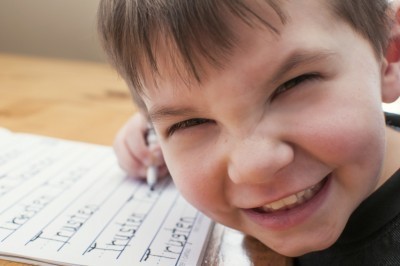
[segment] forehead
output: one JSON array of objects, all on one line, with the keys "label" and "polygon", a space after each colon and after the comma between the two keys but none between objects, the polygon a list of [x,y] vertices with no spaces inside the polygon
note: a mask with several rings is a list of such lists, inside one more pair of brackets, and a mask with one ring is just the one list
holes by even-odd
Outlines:
[{"label": "forehead", "polygon": [[[229,33],[224,34],[208,28],[204,29],[199,28],[187,29],[193,36],[182,35],[177,37],[175,33],[167,31],[158,31],[157,38],[153,38],[152,47],[154,54],[155,64],[150,64],[151,60],[143,60],[142,76],[144,81],[144,95],[147,89],[158,88],[161,82],[166,80],[170,82],[183,82],[189,88],[202,83],[209,77],[210,72],[222,71],[229,66],[234,56],[253,45],[252,35],[255,30],[264,35],[264,39],[269,42],[279,41],[283,32],[288,28],[295,29],[297,21],[312,17],[321,17],[332,16],[324,1],[318,0],[275,1],[257,0],[248,0],[237,11],[227,10],[221,10],[221,17],[222,29]],[[332,26],[330,21],[326,26]]]}]

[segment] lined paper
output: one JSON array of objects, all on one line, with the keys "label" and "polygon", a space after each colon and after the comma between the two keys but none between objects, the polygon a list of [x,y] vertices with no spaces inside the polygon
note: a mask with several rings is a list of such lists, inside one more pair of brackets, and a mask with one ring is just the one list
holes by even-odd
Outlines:
[{"label": "lined paper", "polygon": [[25,261],[44,264],[75,265],[199,265],[213,222],[186,202],[180,195],[169,178],[162,179],[156,186],[154,191],[150,191],[145,182],[126,177],[119,167],[110,147],[51,138],[35,135],[12,133],[6,130],[0,130],[0,256],[10,260]]}]

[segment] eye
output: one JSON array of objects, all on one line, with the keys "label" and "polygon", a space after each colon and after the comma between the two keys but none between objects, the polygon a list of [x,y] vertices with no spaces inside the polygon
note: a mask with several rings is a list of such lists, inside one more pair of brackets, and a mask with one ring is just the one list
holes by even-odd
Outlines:
[{"label": "eye", "polygon": [[321,75],[317,73],[310,73],[302,75],[301,75],[290,80],[279,86],[273,93],[270,98],[270,101],[273,101],[276,97],[285,92],[305,82],[313,81],[314,80],[321,79]]},{"label": "eye", "polygon": [[192,118],[194,119],[190,119],[182,121],[172,125],[172,126],[167,129],[167,135],[170,136],[174,134],[175,132],[192,127],[198,126],[202,124],[213,122],[213,120],[201,118]]}]

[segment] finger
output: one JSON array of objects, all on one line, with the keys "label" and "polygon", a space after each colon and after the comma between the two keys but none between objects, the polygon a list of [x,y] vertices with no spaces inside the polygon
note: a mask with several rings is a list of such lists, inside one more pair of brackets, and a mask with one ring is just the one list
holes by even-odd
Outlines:
[{"label": "finger", "polygon": [[153,163],[151,159],[152,155],[147,146],[145,140],[145,136],[147,129],[147,122],[146,118],[142,115],[138,113],[138,114],[134,115],[131,119],[126,125],[124,132],[123,132],[126,145],[130,152],[135,155],[136,158],[148,166]]},{"label": "finger", "polygon": [[153,165],[159,166],[165,164],[164,159],[161,148],[159,145],[155,145],[150,149],[151,157],[151,161]]},{"label": "finger", "polygon": [[158,171],[160,179],[161,178],[169,176],[169,172],[167,167],[164,163],[163,165],[158,166]]},{"label": "finger", "polygon": [[124,147],[124,143],[120,142],[120,143],[115,142],[117,143],[114,146],[114,150],[116,155],[118,159],[118,162],[122,170],[123,169],[129,176],[136,177],[141,177],[141,178],[145,177],[146,168],[147,168],[141,161],[132,154],[130,152],[128,148]]},{"label": "finger", "polygon": [[128,146],[126,139],[126,128],[122,128],[118,133],[115,139],[113,147],[119,163],[120,167],[125,171],[131,176],[145,177],[145,171],[146,167],[141,161],[131,150]]}]

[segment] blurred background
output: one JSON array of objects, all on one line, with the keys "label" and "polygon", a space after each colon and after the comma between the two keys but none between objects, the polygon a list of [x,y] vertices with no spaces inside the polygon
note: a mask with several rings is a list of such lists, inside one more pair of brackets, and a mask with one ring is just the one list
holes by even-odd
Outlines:
[{"label": "blurred background", "polygon": [[[106,60],[98,41],[96,26],[96,16],[99,0],[36,0],[32,1],[20,0],[0,0],[0,53],[7,53],[24,55],[49,57],[105,63]],[[389,105],[384,105],[385,110],[400,113],[400,99],[397,103]]]},{"label": "blurred background", "polygon": [[40,56],[105,62],[97,37],[96,26],[96,13],[99,0],[36,0],[32,1],[20,0],[0,0],[0,52],[5,53],[13,53]]},{"label": "blurred background", "polygon": [[96,19],[99,0],[0,0],[0,126],[16,132],[26,132],[74,140],[111,145],[117,131],[132,114],[136,110],[126,85],[113,69],[107,63],[98,41]]}]

